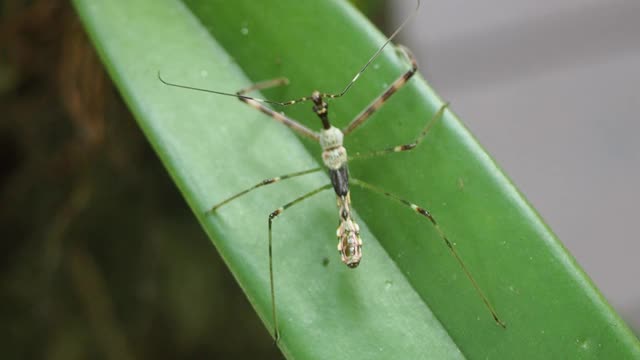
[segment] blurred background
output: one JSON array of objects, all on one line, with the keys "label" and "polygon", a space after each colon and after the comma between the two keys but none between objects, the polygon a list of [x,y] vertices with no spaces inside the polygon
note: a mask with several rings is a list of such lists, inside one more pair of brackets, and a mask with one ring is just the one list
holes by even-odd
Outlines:
[{"label": "blurred background", "polygon": [[[269,336],[155,156],[104,71],[68,0],[0,0],[0,265],[0,346],[6,359],[261,358],[282,358]],[[636,140],[640,129],[632,114],[632,105],[640,100],[635,84],[640,83],[640,21],[640,3],[633,1],[560,0],[541,8],[534,0],[470,2],[469,0],[424,1],[420,12],[401,37],[419,57],[423,74],[470,128],[560,237],[617,310],[636,330],[640,328],[640,290],[633,278],[640,270],[636,259],[639,247],[631,233],[638,200],[640,146]],[[413,8],[413,1],[360,1],[354,2],[389,34]]]}]

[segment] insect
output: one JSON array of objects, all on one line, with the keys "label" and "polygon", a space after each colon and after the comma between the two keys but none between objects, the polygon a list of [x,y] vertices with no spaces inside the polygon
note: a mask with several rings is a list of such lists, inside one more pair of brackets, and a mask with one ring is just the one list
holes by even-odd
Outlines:
[{"label": "insect", "polygon": [[[280,338],[277,321],[272,248],[272,222],[289,208],[323,191],[333,188],[336,195],[339,220],[339,225],[336,232],[338,240],[337,248],[340,254],[342,262],[350,268],[355,268],[361,263],[363,242],[360,236],[360,229],[352,214],[351,205],[350,184],[382,195],[407,207],[429,220],[468,278],[498,325],[506,327],[444,232],[428,210],[366,182],[350,176],[348,165],[348,160],[376,157],[392,153],[411,151],[421,143],[434,125],[443,115],[449,105],[444,103],[429,120],[413,142],[349,157],[343,143],[343,138],[353,132],[368,120],[375,112],[413,77],[418,69],[416,60],[411,52],[405,47],[398,44],[398,49],[410,65],[409,69],[401,75],[381,94],[375,99],[343,129],[338,129],[330,123],[327,100],[339,98],[345,95],[369,66],[404,27],[417,11],[421,0],[417,0],[415,11],[403,21],[387,40],[369,59],[340,93],[324,93],[314,90],[311,95],[292,100],[281,102],[247,96],[251,92],[288,84],[287,78],[278,78],[258,83],[233,93],[229,93],[173,83],[164,80],[158,71],[158,78],[164,85],[234,97],[283,124],[302,136],[312,139],[320,144],[324,166],[266,179],[212,206],[206,213],[212,214],[218,211],[221,207],[258,188],[286,180],[326,170],[330,178],[331,182],[307,193],[278,208],[269,214],[268,221],[269,277],[275,342]],[[305,102],[313,102],[312,110],[320,119],[322,127],[318,133],[282,113],[273,110],[267,105],[288,106]]]}]

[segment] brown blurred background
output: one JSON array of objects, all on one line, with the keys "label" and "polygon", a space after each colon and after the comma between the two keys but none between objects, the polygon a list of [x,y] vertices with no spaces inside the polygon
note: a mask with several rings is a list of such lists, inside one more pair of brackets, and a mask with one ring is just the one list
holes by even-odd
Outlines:
[{"label": "brown blurred background", "polygon": [[1,0],[0,5],[0,245],[0,345],[3,359],[141,359],[145,358],[182,359],[277,359],[283,358],[193,216],[143,136],[102,67],[69,2],[65,0]]},{"label": "brown blurred background", "polygon": [[[235,282],[145,139],[104,70],[68,0],[0,0],[0,235],[0,346],[3,359],[258,359],[281,359],[282,355]],[[382,1],[353,1],[366,12],[381,21]]]}]

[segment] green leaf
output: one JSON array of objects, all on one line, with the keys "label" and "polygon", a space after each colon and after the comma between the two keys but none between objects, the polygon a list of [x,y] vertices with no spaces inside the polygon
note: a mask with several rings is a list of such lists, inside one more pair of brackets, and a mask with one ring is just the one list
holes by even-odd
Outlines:
[{"label": "green leaf", "polygon": [[[640,358],[640,344],[602,297],[559,242],[450,110],[415,151],[350,164],[351,174],[431,210],[508,326],[505,330],[495,324],[469,282],[429,222],[408,209],[381,196],[354,189],[351,198],[360,217],[364,247],[364,262],[355,270],[348,269],[337,259],[335,233],[337,218],[334,195],[328,190],[287,210],[274,223],[274,263],[279,324],[282,336],[279,346],[288,358],[310,359],[471,358],[525,359],[529,358],[612,359]],[[232,93],[253,82],[286,75],[292,84],[263,93],[270,99],[290,99],[310,94],[315,89],[332,93],[341,89],[386,38],[345,1],[236,1],[208,0],[174,1],[74,0],[77,8],[110,74],[136,118],[194,212],[270,331],[272,324],[268,274],[267,215],[280,206],[329,181],[325,174],[311,175],[262,188],[224,207],[214,216],[203,215],[211,205],[263,179],[319,166],[320,148],[310,140],[301,140],[285,127],[232,98],[167,87],[156,79],[158,69],[170,81]],[[382,107],[371,121],[345,140],[350,153],[411,142],[442,102],[418,76]],[[331,120],[341,128],[409,66],[390,46],[344,97],[330,103]],[[320,126],[308,103],[285,109],[288,115],[317,130]]]}]

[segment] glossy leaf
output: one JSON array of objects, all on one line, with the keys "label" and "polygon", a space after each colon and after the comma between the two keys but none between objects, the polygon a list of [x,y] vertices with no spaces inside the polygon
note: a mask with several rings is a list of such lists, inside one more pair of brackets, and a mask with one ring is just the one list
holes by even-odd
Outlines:
[{"label": "glossy leaf", "polygon": [[[335,228],[337,219],[334,196],[329,190],[287,210],[274,223],[274,256],[278,314],[282,338],[279,345],[287,357],[300,359],[483,358],[640,358],[638,342],[545,225],[450,110],[414,152],[351,163],[351,175],[374,184],[431,210],[509,327],[498,328],[430,223],[409,209],[376,194],[354,189],[351,197],[362,222],[365,258],[358,269],[350,270],[340,263],[336,250]],[[209,206],[263,179],[319,166],[319,145],[300,139],[285,127],[232,98],[166,87],[157,80],[158,69],[169,81],[232,92],[260,80],[287,75],[292,84],[263,93],[270,99],[288,99],[308,95],[314,89],[331,92],[340,90],[386,38],[347,3],[338,0],[305,2],[292,0],[254,1],[190,0],[185,3],[171,0],[101,1],[75,0],[76,6],[110,74],[162,161],[268,328],[272,328],[268,280],[267,215],[280,206],[329,181],[325,174],[311,175],[262,188],[230,204],[211,217],[203,214]],[[397,94],[366,125],[345,140],[350,153],[411,142],[442,102],[419,76]],[[345,97],[330,103],[331,118],[337,126],[343,126],[409,66],[392,48],[388,48]],[[315,129],[320,127],[308,103],[285,109],[288,115]]]}]

